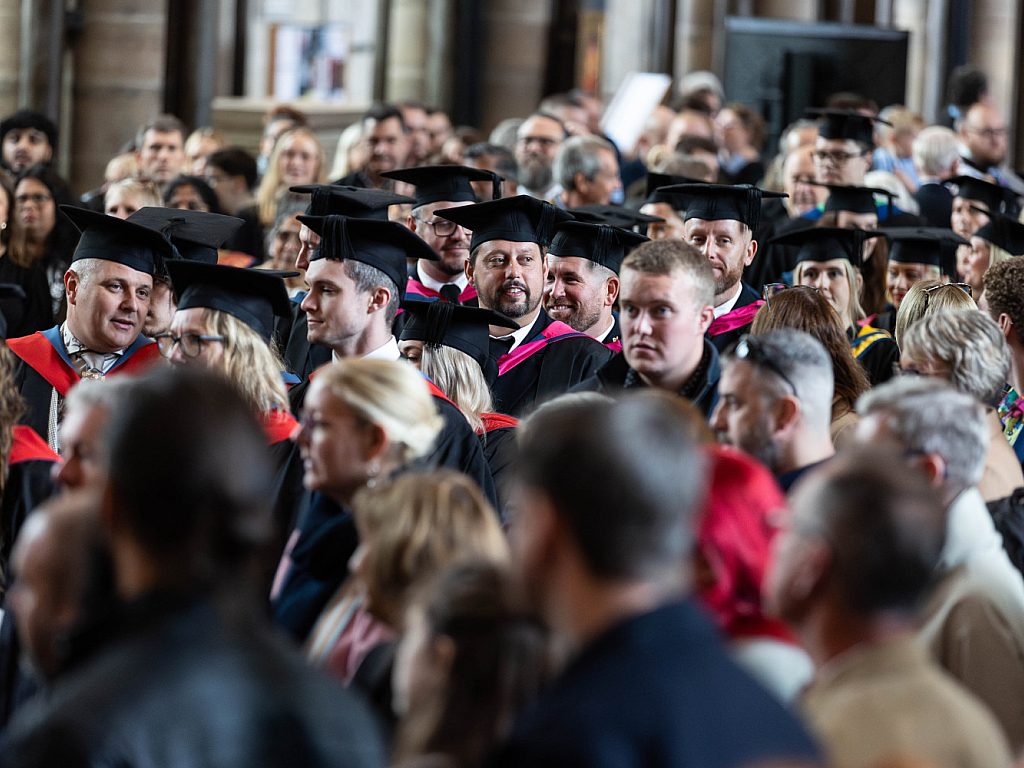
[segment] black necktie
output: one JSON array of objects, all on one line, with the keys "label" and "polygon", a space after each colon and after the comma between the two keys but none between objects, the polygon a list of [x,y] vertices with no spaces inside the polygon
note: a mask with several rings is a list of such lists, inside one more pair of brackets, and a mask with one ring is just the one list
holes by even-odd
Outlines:
[{"label": "black necktie", "polygon": [[489,347],[489,353],[493,360],[497,360],[504,355],[509,353],[515,341],[514,337],[510,336],[507,338],[490,338]]},{"label": "black necktie", "polygon": [[461,289],[456,284],[450,283],[442,286],[441,287],[439,292],[442,300],[452,303],[458,304],[461,293]]}]

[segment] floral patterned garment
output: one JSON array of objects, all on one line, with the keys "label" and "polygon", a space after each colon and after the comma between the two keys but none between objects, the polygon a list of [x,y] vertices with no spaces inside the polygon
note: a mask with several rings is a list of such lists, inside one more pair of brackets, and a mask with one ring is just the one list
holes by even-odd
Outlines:
[{"label": "floral patterned garment", "polygon": [[1009,443],[1013,448],[1019,460],[1024,464],[1024,441],[1021,437],[1024,432],[1024,399],[1012,387],[1008,387],[1003,399],[998,408],[998,415],[1003,428],[1003,432]]}]

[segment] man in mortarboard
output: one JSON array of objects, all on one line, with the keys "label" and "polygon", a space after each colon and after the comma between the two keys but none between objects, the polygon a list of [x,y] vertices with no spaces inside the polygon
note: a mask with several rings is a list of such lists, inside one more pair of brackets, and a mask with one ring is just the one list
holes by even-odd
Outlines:
[{"label": "man in mortarboard", "polygon": [[681,184],[663,188],[660,192],[679,194],[685,200],[684,239],[704,255],[711,264],[715,280],[714,319],[707,332],[718,351],[723,351],[747,332],[761,303],[759,293],[742,281],[744,269],[753,262],[758,251],[758,243],[753,236],[760,223],[762,199],[784,198],[784,193],[769,192],[749,185]]},{"label": "man in mortarboard", "polygon": [[480,201],[471,185],[474,181],[491,183],[490,199],[499,199],[502,178],[496,174],[463,166],[425,166],[382,173],[383,177],[415,185],[415,201],[405,224],[431,247],[438,258],[434,260],[421,259],[408,268],[408,278],[405,300],[444,300],[462,304],[476,299],[476,291],[469,283],[465,268],[469,256],[470,232],[457,223],[435,216],[437,210],[466,206]]},{"label": "man in mortarboard", "polygon": [[697,180],[691,178],[650,172],[646,178],[646,196],[639,210],[643,214],[659,217],[664,221],[648,226],[646,234],[651,240],[670,239],[684,239],[684,199],[680,196],[663,190],[663,188],[686,183],[693,183]]},{"label": "man in mortarboard", "polygon": [[[1000,213],[1010,216],[1018,216],[1020,199],[1013,190],[998,185],[984,179],[961,175],[950,179],[945,183],[952,193],[952,211],[949,225],[959,237],[969,240],[979,228],[989,221],[988,212]],[[957,252],[958,272],[962,272],[966,266],[966,261],[969,255],[969,249],[965,247]]]},{"label": "man in mortarboard", "polygon": [[622,350],[618,317],[612,312],[619,295],[619,271],[622,261],[631,249],[649,239],[643,236],[611,225],[569,221],[558,225],[546,258],[547,276],[544,291],[544,309],[550,317],[565,323],[575,330],[595,338],[614,352]]},{"label": "man in mortarboard", "polygon": [[519,330],[509,334],[502,328],[493,328],[492,355],[498,362],[498,376],[492,386],[496,410],[514,416],[524,414],[536,404],[562,393],[592,374],[610,357],[611,352],[597,341],[544,313],[541,306],[546,275],[545,254],[557,223],[571,220],[571,216],[550,204],[525,195],[514,197],[436,212],[438,216],[467,227],[473,231],[470,258],[466,268],[470,283],[476,288],[480,306],[501,312],[519,322]]},{"label": "man in mortarboard", "polygon": [[898,227],[882,229],[890,244],[887,286],[893,305],[875,319],[873,326],[894,333],[897,311],[907,293],[914,284],[923,280],[939,280],[956,268],[958,246],[969,246],[970,242],[953,231],[933,228]]},{"label": "man in mortarboard", "polygon": [[[412,198],[381,190],[367,189],[351,186],[327,185],[307,185],[290,188],[290,192],[310,195],[310,201],[305,212],[308,216],[342,215],[352,218],[362,218],[387,221],[390,206],[414,202]],[[287,328],[279,326],[278,336],[283,345],[280,350],[288,368],[301,379],[307,378],[311,372],[330,360],[330,350],[324,346],[310,343],[306,315],[300,306],[306,292],[300,292],[293,297],[294,316]],[[304,274],[309,266],[311,256],[320,243],[320,236],[303,223],[299,231],[299,248],[294,267]]]},{"label": "man in mortarboard", "polygon": [[710,264],[703,254],[681,239],[644,242],[625,257],[620,270],[621,289],[619,299],[621,313],[622,349],[593,375],[579,384],[573,391],[595,391],[611,393],[638,388],[654,388],[664,390],[691,401],[707,419],[717,403],[717,389],[720,372],[718,352],[705,333],[713,318],[714,275]]},{"label": "man in mortarboard", "polygon": [[962,274],[963,282],[971,287],[973,296],[976,300],[980,298],[984,290],[984,276],[990,267],[1011,257],[1018,257],[1024,255],[1024,224],[1013,218],[994,212],[988,213],[989,221],[975,232],[971,239],[970,255],[966,262],[966,268]]},{"label": "man in mortarboard", "polygon": [[162,260],[172,257],[172,246],[166,238],[151,229],[106,215],[62,205],[61,209],[83,233],[64,278],[68,308],[65,322],[48,330],[8,341],[9,347],[20,360],[16,381],[28,407],[24,422],[46,438],[54,450],[59,450],[58,429],[63,398],[81,378],[100,378],[108,375],[137,373],[160,358],[156,346],[141,333],[149,308],[154,276]]},{"label": "man in mortarboard", "polygon": [[[128,220],[158,232],[168,238],[182,259],[208,264],[217,264],[218,248],[225,242],[245,223],[243,219],[200,211],[196,211],[158,207],[144,207],[131,215]],[[143,333],[150,338],[167,331],[176,308],[170,278],[166,270],[160,270],[154,277],[149,309],[143,328]]]},{"label": "man in mortarboard", "polygon": [[865,174],[871,169],[872,153],[875,147],[874,128],[876,122],[888,125],[884,120],[866,115],[856,110],[838,109],[808,109],[808,117],[819,117],[819,132],[815,144],[814,160],[816,180],[821,183],[837,185],[863,186]]}]

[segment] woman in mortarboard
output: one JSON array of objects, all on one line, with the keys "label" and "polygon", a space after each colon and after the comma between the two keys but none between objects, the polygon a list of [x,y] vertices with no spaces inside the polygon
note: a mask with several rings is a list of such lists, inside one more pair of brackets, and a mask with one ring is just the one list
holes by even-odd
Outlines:
[{"label": "woman in mortarboard", "polygon": [[515,430],[519,422],[514,418],[493,412],[493,403],[487,376],[496,376],[496,364],[489,354],[489,325],[517,328],[515,321],[494,311],[441,301],[408,301],[402,306],[409,317],[402,332],[400,346],[403,355],[417,366],[442,395],[457,406],[482,442],[484,453],[496,485],[500,511],[504,509],[515,453]]},{"label": "woman in mortarboard", "polygon": [[970,252],[964,264],[963,281],[971,287],[973,297],[980,298],[983,290],[983,279],[986,271],[993,266],[1014,257],[1024,255],[1024,225],[1012,218],[996,213],[990,213],[988,222],[979,228],[970,239]]},{"label": "woman in mortarboard", "polygon": [[[889,333],[862,322],[866,316],[859,302],[859,290],[862,280],[859,270],[865,238],[876,236],[858,229],[846,229],[823,227],[813,227],[777,237],[772,242],[795,247],[795,265],[793,269],[793,284],[812,287],[822,292],[841,318],[855,359],[861,364],[873,385],[886,381],[893,375],[893,364],[899,360],[899,350]],[[769,284],[765,292],[772,290]]]},{"label": "woman in mortarboard", "polygon": [[298,450],[289,438],[299,424],[290,414],[283,364],[271,340],[275,318],[289,315],[290,304],[282,277],[276,273],[175,259],[166,264],[178,303],[169,331],[157,335],[156,340],[162,354],[177,365],[196,365],[222,372],[262,420],[268,444],[274,454],[276,471],[275,521],[281,548],[293,522],[302,493],[302,466]]}]

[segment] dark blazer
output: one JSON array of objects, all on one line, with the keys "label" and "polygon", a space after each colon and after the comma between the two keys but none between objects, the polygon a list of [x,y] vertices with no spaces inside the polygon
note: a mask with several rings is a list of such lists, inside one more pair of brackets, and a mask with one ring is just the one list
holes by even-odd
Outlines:
[{"label": "dark blazer", "polygon": [[[712,334],[710,331],[715,329],[713,324],[707,337],[719,352],[724,352],[744,335],[749,333],[752,322],[752,315],[751,320],[739,327],[719,334]],[[761,300],[761,295],[744,282],[742,284],[741,293],[731,313]]]},{"label": "dark blazer", "polygon": [[926,182],[921,184],[914,196],[919,206],[920,214],[926,221],[928,226],[936,227],[949,228],[951,224],[952,202],[953,196],[947,187],[937,182]]},{"label": "dark blazer", "polygon": [[495,756],[493,766],[622,768],[696,766],[703,768],[734,768],[762,763],[817,760],[819,751],[795,717],[731,660],[702,611],[688,601],[669,604],[618,624],[590,643],[570,664],[538,702],[519,719],[511,735]]}]

